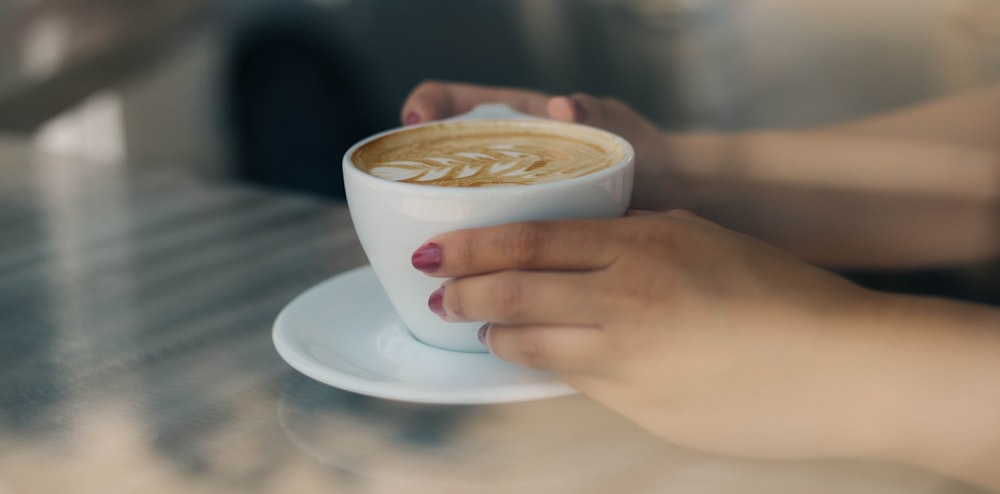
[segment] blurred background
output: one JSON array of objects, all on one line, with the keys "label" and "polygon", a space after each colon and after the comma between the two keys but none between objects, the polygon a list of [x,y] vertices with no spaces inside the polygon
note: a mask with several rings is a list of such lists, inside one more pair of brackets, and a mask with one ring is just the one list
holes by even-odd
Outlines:
[{"label": "blurred background", "polygon": [[[172,166],[213,178],[238,180],[337,199],[341,198],[340,159],[347,146],[364,136],[399,124],[399,108],[410,88],[429,78],[537,88],[556,93],[583,91],[622,98],[664,127],[679,130],[809,126],[835,122],[993,83],[1000,74],[1000,0],[403,0],[0,0],[0,130],[25,134],[47,152],[147,166]],[[899,285],[912,288],[918,281],[908,278]]]}]

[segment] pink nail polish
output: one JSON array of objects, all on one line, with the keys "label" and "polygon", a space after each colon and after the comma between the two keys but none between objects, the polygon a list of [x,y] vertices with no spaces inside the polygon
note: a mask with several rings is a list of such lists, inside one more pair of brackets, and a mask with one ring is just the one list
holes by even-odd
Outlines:
[{"label": "pink nail polish", "polygon": [[447,314],[443,305],[444,286],[432,292],[429,298],[428,303],[430,310],[440,317],[444,318]]},{"label": "pink nail polish", "polygon": [[410,112],[405,116],[404,123],[406,125],[412,125],[416,124],[420,122],[420,117],[418,113],[414,112]]},{"label": "pink nail polish", "polygon": [[485,346],[488,346],[487,339],[487,332],[489,331],[491,324],[487,323],[481,326],[478,330],[477,336],[479,341]]},{"label": "pink nail polish", "polygon": [[435,243],[428,243],[418,248],[411,256],[411,264],[417,269],[426,273],[431,273],[436,271],[440,268],[442,255],[440,246]]}]

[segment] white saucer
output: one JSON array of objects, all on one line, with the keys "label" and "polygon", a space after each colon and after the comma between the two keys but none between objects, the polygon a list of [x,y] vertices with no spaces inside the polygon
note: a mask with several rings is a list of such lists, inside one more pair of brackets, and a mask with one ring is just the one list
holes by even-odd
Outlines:
[{"label": "white saucer", "polygon": [[467,353],[448,351],[428,346],[414,339],[398,317],[370,267],[364,266],[340,274],[309,289],[290,302],[277,317],[273,331],[273,342],[280,356],[295,369],[320,382],[349,391],[382,398],[413,402],[444,404],[477,404],[523,401],[568,395],[576,392],[551,374],[519,367],[501,360],[488,353]]}]

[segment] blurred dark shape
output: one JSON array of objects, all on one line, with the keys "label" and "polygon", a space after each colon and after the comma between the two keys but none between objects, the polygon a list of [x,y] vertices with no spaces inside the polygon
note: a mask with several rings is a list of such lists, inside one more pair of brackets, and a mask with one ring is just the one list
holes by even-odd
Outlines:
[{"label": "blurred dark shape", "polygon": [[1000,261],[975,265],[918,269],[903,271],[849,271],[842,274],[860,284],[874,289],[891,292],[931,296],[941,296],[971,302],[1000,306]]},{"label": "blurred dark shape", "polygon": [[[226,83],[236,173],[254,182],[344,199],[340,163],[344,151],[359,138],[400,125],[399,110],[407,95],[419,82],[430,79],[464,81],[482,84],[533,88],[552,93],[587,92],[598,95],[619,97],[667,126],[681,117],[670,82],[663,77],[665,57],[647,61],[649,48],[663,56],[661,32],[638,27],[632,13],[615,2],[572,0],[549,0],[544,5],[523,1],[470,0],[376,0],[339,2],[336,6],[318,7],[304,2],[269,3],[265,10],[248,15],[235,31]],[[558,25],[545,24],[554,18]]]},{"label": "blurred dark shape", "polygon": [[[434,0],[418,2],[384,2],[368,6],[359,1],[337,11],[298,4],[284,5],[248,24],[237,34],[228,84],[237,170],[242,177],[261,184],[296,189],[344,199],[341,168],[342,155],[349,146],[364,136],[399,125],[398,108],[411,88],[426,78],[474,80],[495,84],[526,85],[532,82],[525,78],[527,55],[516,34],[517,24],[507,2]],[[344,22],[369,19],[365,26],[342,27]],[[420,21],[435,18],[433,27]]]}]

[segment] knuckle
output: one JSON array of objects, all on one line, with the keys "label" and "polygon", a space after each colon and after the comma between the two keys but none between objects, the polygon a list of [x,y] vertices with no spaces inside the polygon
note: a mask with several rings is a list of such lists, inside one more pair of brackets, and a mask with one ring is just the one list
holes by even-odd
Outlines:
[{"label": "knuckle", "polygon": [[517,353],[517,359],[521,364],[530,368],[541,369],[548,367],[549,358],[551,345],[546,331],[534,330],[519,331],[516,339],[514,351]]},{"label": "knuckle", "polygon": [[498,277],[496,285],[493,289],[494,297],[494,307],[499,317],[505,320],[518,321],[522,320],[525,314],[526,289],[525,285],[518,276],[511,275],[503,275]]},{"label": "knuckle", "polygon": [[475,239],[469,234],[455,236],[455,241],[451,243],[451,249],[445,258],[445,262],[449,264],[448,268],[456,272],[456,274],[465,274],[465,270],[474,265],[476,259],[475,254],[477,249],[474,247]]},{"label": "knuckle", "polygon": [[667,211],[667,215],[677,218],[690,219],[695,219],[700,218],[695,214],[689,210],[678,208]]},{"label": "knuckle", "polygon": [[604,96],[606,97],[595,98],[596,105],[600,110],[602,114],[606,116],[626,105],[623,101],[615,97]]},{"label": "knuckle", "polygon": [[548,228],[541,223],[533,222],[519,224],[510,228],[504,238],[502,247],[508,254],[511,260],[518,266],[533,265],[541,256],[549,242],[550,232]]},{"label": "knuckle", "polygon": [[603,102],[609,106],[624,107],[629,106],[624,101],[616,97],[604,97]]},{"label": "knuckle", "polygon": [[671,245],[677,241],[678,232],[674,221],[664,221],[664,217],[660,215],[651,215],[647,216],[636,216],[628,219],[634,226],[627,231],[625,238],[625,246],[645,246],[649,247],[656,246],[662,247]]},{"label": "knuckle", "polygon": [[438,89],[442,86],[442,83],[439,81],[431,79],[426,79],[417,84],[413,92],[415,93]]},{"label": "knuckle", "polygon": [[460,320],[464,320],[468,317],[466,308],[463,303],[462,290],[462,284],[455,281],[448,281],[445,285],[443,304],[446,312],[450,319]]}]

